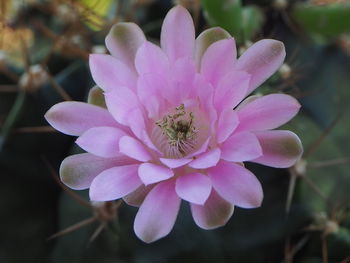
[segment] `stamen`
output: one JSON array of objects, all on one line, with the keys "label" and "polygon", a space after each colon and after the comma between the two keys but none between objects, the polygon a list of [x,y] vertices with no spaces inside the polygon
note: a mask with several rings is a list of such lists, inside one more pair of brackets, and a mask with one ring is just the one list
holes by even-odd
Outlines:
[{"label": "stamen", "polygon": [[166,150],[166,154],[172,157],[180,158],[184,156],[195,148],[196,144],[197,135],[198,131],[194,125],[194,116],[193,112],[186,113],[184,104],[182,104],[175,108],[175,113],[166,115],[162,119],[157,121],[156,124],[161,130],[163,136],[165,136],[167,140],[166,142],[162,141],[161,144],[162,148]]}]

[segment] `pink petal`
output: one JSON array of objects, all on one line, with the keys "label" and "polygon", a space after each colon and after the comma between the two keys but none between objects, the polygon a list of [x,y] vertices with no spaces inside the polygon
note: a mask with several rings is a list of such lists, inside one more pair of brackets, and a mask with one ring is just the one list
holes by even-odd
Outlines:
[{"label": "pink petal", "polygon": [[119,129],[110,127],[96,127],[88,130],[75,141],[82,149],[95,155],[108,158],[115,157],[120,155],[119,150],[119,139],[123,136],[127,135],[125,132]]},{"label": "pink petal", "polygon": [[190,93],[194,90],[194,81],[196,73],[195,66],[192,59],[185,57],[176,60],[172,68],[171,77],[172,75],[172,80],[171,85],[166,88],[163,87],[161,90],[164,97],[173,104],[178,105],[184,102],[188,98]]},{"label": "pink petal", "polygon": [[62,102],[53,106],[45,115],[46,120],[48,121],[50,125],[61,132],[66,134],[75,136],[80,135],[90,128],[98,126],[105,126],[116,127],[120,126],[111,116],[108,111],[98,106],[93,105],[81,102]]},{"label": "pink petal", "polygon": [[260,85],[274,73],[282,64],[286,55],[284,45],[282,42],[275,40],[269,39],[265,39],[257,42],[250,47],[238,60],[236,65],[236,69],[245,71],[252,75],[250,86],[247,92],[248,94]]},{"label": "pink petal", "polygon": [[145,118],[143,112],[139,109],[141,108],[135,108],[128,113],[128,119],[126,120],[127,124],[137,139],[138,138],[145,145],[150,149],[154,150],[160,157],[163,153],[158,150],[151,140],[148,134],[145,122]]},{"label": "pink petal", "polygon": [[227,39],[231,38],[231,36],[228,32],[223,29],[219,27],[213,27],[215,28],[210,28],[203,31],[197,38],[195,42],[195,58],[196,66],[199,72],[201,62],[203,55],[207,49],[211,44],[215,42],[223,39]]},{"label": "pink petal", "polygon": [[236,58],[236,48],[234,38],[220,40],[214,43],[210,46],[208,48],[204,54],[202,60],[201,68],[200,73],[215,87],[220,79],[227,74],[233,71]]},{"label": "pink petal", "polygon": [[76,190],[81,190],[89,188],[94,178],[103,171],[115,166],[125,165],[132,164],[134,161],[124,156],[119,156],[115,158],[104,158],[98,157],[88,153],[83,153],[69,156],[62,161],[60,168],[60,177],[62,182],[69,187]]},{"label": "pink petal", "polygon": [[118,122],[125,125],[128,125],[130,119],[129,118],[129,113],[134,110],[140,108],[140,104],[137,97],[134,92],[127,88],[123,87],[118,87],[118,89],[117,90],[111,91],[105,94],[105,96],[107,107],[109,111]]},{"label": "pink petal", "polygon": [[139,76],[137,87],[137,94],[141,102],[147,110],[149,118],[158,118],[159,112],[163,110],[164,106],[162,94],[163,90],[167,90],[171,87],[169,81],[162,76],[158,74],[154,73],[148,73]]},{"label": "pink petal", "polygon": [[147,147],[151,149],[157,154],[158,154],[159,157],[164,155],[154,144],[150,138],[149,135],[146,130],[144,130],[140,138],[140,139]]},{"label": "pink petal", "polygon": [[191,209],[192,215],[196,224],[200,227],[207,230],[217,228],[226,224],[232,215],[234,210],[234,206],[219,196],[214,189],[213,189],[209,197],[204,205],[198,205],[191,203]]},{"label": "pink petal", "polygon": [[89,58],[89,64],[92,76],[96,84],[105,91],[110,91],[114,90],[119,86],[124,86],[129,88],[135,90],[136,86],[136,77],[134,73],[125,65],[113,57],[109,55],[99,54],[91,54]]},{"label": "pink petal", "polygon": [[166,16],[163,23],[161,31],[161,46],[172,62],[179,58],[184,57],[193,57],[194,48],[195,40],[195,31],[192,18],[188,11],[183,7],[178,5],[170,10]]},{"label": "pink petal", "polygon": [[190,158],[198,155],[207,151],[211,137],[208,137],[198,149],[194,152],[186,156],[186,158]]},{"label": "pink petal", "polygon": [[137,138],[141,139],[146,129],[146,127],[144,117],[142,112],[140,108],[136,107],[128,112],[128,113],[125,117],[129,118],[126,120],[127,124],[131,130]]},{"label": "pink petal", "polygon": [[237,206],[245,208],[253,208],[258,207],[262,204],[263,194],[262,188],[260,183],[257,179],[254,174],[253,174],[245,168],[238,164],[221,161],[217,166],[209,169],[208,174],[211,178],[214,189],[218,192],[218,194],[231,203]]},{"label": "pink petal", "polygon": [[191,159],[186,158],[174,159],[160,158],[160,160],[162,163],[170,168],[177,168],[187,164],[193,160]]},{"label": "pink petal", "polygon": [[139,26],[134,23],[128,23],[124,22],[122,23],[118,23],[112,27],[109,33],[106,38],[106,46],[112,55],[126,65],[131,69],[134,69],[135,65],[134,66],[135,56],[137,51],[141,44],[146,41],[146,39],[142,31]]},{"label": "pink petal", "polygon": [[227,110],[222,111],[219,117],[217,131],[217,142],[220,143],[224,142],[233,132],[235,130],[239,123],[239,121],[237,113],[232,108],[225,109]]},{"label": "pink petal", "polygon": [[152,159],[151,155],[150,154],[146,149],[142,143],[132,137],[128,136],[123,136],[119,141],[119,146],[120,152],[132,158],[142,162],[146,162]]},{"label": "pink petal", "polygon": [[211,191],[212,187],[211,181],[208,176],[198,173],[193,173],[191,174],[183,175],[177,178],[176,183],[176,192],[179,196],[181,198],[191,203],[203,205],[205,203]]},{"label": "pink petal", "polygon": [[196,169],[202,169],[214,166],[219,162],[221,154],[221,152],[219,148],[217,148],[212,150],[211,150],[204,153],[196,157],[197,158],[190,163],[189,162],[189,166]]},{"label": "pink petal", "polygon": [[144,116],[141,111],[141,110],[137,108],[129,112],[128,116],[129,118],[127,122],[131,130],[138,139],[148,147],[148,148],[153,150],[157,155],[162,157],[163,153],[159,151],[155,145],[154,145],[147,132],[146,124],[145,123]]},{"label": "pink petal", "polygon": [[146,197],[149,192],[153,189],[154,185],[147,185],[149,186],[140,185],[136,190],[129,194],[123,197],[123,200],[129,205],[139,207],[142,203]]},{"label": "pink petal", "polygon": [[211,84],[206,81],[200,74],[197,74],[195,80],[194,84],[195,88],[195,91],[198,95],[200,103],[202,110],[206,113],[208,118],[210,122],[210,127],[213,129],[217,120],[217,112],[213,102],[214,94],[214,90]]},{"label": "pink petal", "polygon": [[284,130],[276,130],[272,131],[263,131],[255,133],[262,147],[263,155],[252,162],[254,162],[278,168],[286,168],[291,166],[295,164],[301,157],[303,152],[303,148],[300,140],[297,135],[292,132]]},{"label": "pink petal", "polygon": [[166,180],[174,176],[174,172],[170,169],[163,166],[157,165],[150,163],[144,163],[142,164],[141,164],[138,170],[138,173],[140,178],[145,185],[156,183],[161,181]]},{"label": "pink petal", "polygon": [[150,149],[152,149],[157,154],[161,157],[163,153],[158,150],[151,140],[147,132],[144,115],[143,114],[140,109],[136,108],[136,109],[130,111],[128,115],[128,119],[127,122],[131,130],[136,137],[137,138],[145,145]]},{"label": "pink petal", "polygon": [[166,181],[155,186],[147,196],[140,208],[136,216],[134,224],[134,230],[137,236],[143,241],[147,243],[150,243],[159,239],[167,235],[174,226],[179,209],[181,199],[177,195],[175,191],[175,186],[173,181]]},{"label": "pink petal", "polygon": [[221,147],[222,152],[222,156],[221,158],[227,161],[237,162],[241,162],[248,161],[255,159],[258,157],[262,156],[262,149],[259,142],[257,138],[253,133],[247,132],[238,133],[234,134],[229,138],[225,142]]},{"label": "pink petal", "polygon": [[[176,60],[173,66],[172,73],[173,79],[183,85],[191,85],[194,80],[196,72],[195,66],[192,58],[184,57]],[[184,87],[182,87],[182,91],[186,93],[187,92]],[[184,99],[185,98],[187,97],[183,95]]]},{"label": "pink petal", "polygon": [[135,165],[131,165],[115,167],[109,169],[104,171],[97,176],[92,182],[89,193],[91,201],[108,201],[118,199],[132,192],[138,188],[142,183],[138,176],[137,171],[139,164]]},{"label": "pink petal", "polygon": [[136,54],[135,63],[136,68],[139,75],[150,73],[157,73],[163,76],[168,76],[169,72],[169,61],[167,57],[161,48],[150,42],[146,41],[141,45]]},{"label": "pink petal", "polygon": [[236,131],[255,131],[260,130],[273,129],[278,127],[284,124],[294,117],[299,111],[300,105],[297,100],[292,97],[288,95],[280,94],[271,94],[258,98],[242,107],[238,112],[240,123]]},{"label": "pink petal", "polygon": [[249,86],[250,76],[248,73],[241,71],[233,71],[228,74],[219,81],[217,88],[215,91],[214,100],[214,105],[218,112],[220,112],[225,109],[232,109],[238,105],[245,97]]}]

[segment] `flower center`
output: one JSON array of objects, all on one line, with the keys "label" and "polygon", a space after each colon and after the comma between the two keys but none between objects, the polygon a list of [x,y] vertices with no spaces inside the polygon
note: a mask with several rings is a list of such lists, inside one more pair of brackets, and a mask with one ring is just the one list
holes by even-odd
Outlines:
[{"label": "flower center", "polygon": [[194,125],[194,116],[193,112],[186,112],[184,104],[179,105],[181,106],[175,108],[175,112],[173,114],[169,114],[165,115],[162,119],[156,122],[156,124],[160,129],[164,137],[166,137],[168,145],[168,155],[172,157],[180,157],[185,155],[194,149],[196,143],[197,133],[196,127]]},{"label": "flower center", "polygon": [[181,105],[168,111],[163,114],[164,117],[157,121],[156,120],[151,133],[151,139],[157,148],[164,153],[164,157],[176,159],[184,157],[196,151],[202,145],[209,135],[209,127],[207,117],[200,109],[197,104],[191,104],[191,106],[186,106],[182,103]]}]

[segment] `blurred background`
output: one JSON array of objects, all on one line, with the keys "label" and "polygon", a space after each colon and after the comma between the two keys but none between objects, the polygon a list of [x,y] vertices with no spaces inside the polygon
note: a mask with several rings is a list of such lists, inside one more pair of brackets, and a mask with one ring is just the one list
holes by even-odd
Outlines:
[{"label": "blurred background", "polygon": [[[322,0],[297,1],[277,0],[246,1],[234,0],[46,0],[0,0],[0,259],[0,263],[83,262],[122,263],[219,262],[301,262],[305,263],[350,262],[350,76],[350,0]],[[181,4],[189,10],[194,18],[197,34],[211,26],[221,26],[234,35],[240,54],[255,41],[264,38],[279,39],[285,43],[287,51],[286,61],[279,71],[256,91],[261,94],[281,92],[295,96],[302,104],[301,113],[284,127],[297,133],[301,138],[305,148],[303,159],[290,169],[276,169],[247,164],[262,183],[265,195],[262,207],[254,210],[235,209],[234,215],[225,227],[210,231],[199,229],[192,220],[188,205],[183,202],[176,225],[168,237],[149,245],[138,240],[133,231],[133,220],[137,209],[117,202],[90,206],[86,191],[71,192],[59,183],[57,172],[61,161],[67,156],[82,151],[74,145],[74,138],[55,132],[42,117],[53,104],[66,100],[86,101],[89,90],[94,86],[87,63],[89,53],[106,53],[104,38],[113,24],[120,21],[132,21],[141,26],[150,41],[158,42],[161,24],[166,12],[175,4]]]}]

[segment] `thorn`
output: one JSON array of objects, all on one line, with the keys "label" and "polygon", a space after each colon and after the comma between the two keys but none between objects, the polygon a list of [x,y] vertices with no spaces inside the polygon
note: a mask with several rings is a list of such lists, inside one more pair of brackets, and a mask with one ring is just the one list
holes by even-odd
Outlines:
[{"label": "thorn", "polygon": [[41,64],[43,68],[48,68],[47,65],[49,62],[49,61],[51,58],[55,50],[55,46],[53,45],[50,49],[49,51],[42,60],[43,61],[39,64]]},{"label": "thorn", "polygon": [[28,50],[27,45],[23,37],[24,36],[20,36],[19,38],[21,46],[24,62],[25,71],[28,72],[29,72],[30,64],[31,64],[30,62],[30,58]]},{"label": "thorn", "polygon": [[96,217],[93,217],[86,219],[62,230],[50,236],[47,240],[48,241],[56,238],[67,234],[79,229],[96,221],[97,219]]},{"label": "thorn", "polygon": [[11,109],[3,123],[1,128],[0,131],[2,137],[0,141],[0,150],[6,142],[9,135],[20,115],[24,105],[26,97],[26,93],[22,90],[19,90],[16,97],[15,101],[11,108]]},{"label": "thorn", "polygon": [[45,25],[38,20],[32,20],[33,25],[35,26],[37,30],[39,30],[42,34],[51,39],[56,43],[56,42],[61,44],[64,48],[72,52],[76,55],[85,60],[88,60],[89,56],[89,54],[87,51],[80,48],[76,45],[72,44],[62,41],[62,37],[58,35],[57,35],[52,31]]},{"label": "thorn", "polygon": [[343,114],[343,112],[339,112],[336,117],[329,126],[329,127],[326,128],[319,138],[310,145],[306,150],[304,154],[304,158],[305,160],[308,156],[316,151],[323,141],[329,134],[334,128],[341,118]]},{"label": "thorn", "polygon": [[294,49],[290,56],[289,57],[287,61],[287,63],[291,65],[291,64],[295,64],[293,63],[297,61],[296,60],[301,49],[301,45],[299,44],[297,44],[297,45]]},{"label": "thorn", "polygon": [[323,238],[322,236],[322,263],[328,263],[328,250],[327,239],[325,235]]},{"label": "thorn", "polygon": [[346,164],[350,163],[350,157],[345,157],[347,158],[340,158],[336,159],[328,160],[313,162],[309,163],[309,167],[314,168],[319,168],[332,166],[342,164]]},{"label": "thorn", "polygon": [[296,182],[298,176],[293,168],[290,168],[289,171],[290,175],[290,179],[288,189],[286,204],[285,211],[287,215],[289,214],[294,194]]},{"label": "thorn", "polygon": [[297,35],[300,35],[300,31],[295,24],[290,18],[286,10],[282,10],[281,12],[282,18],[283,20],[286,24],[291,30],[292,31]]},{"label": "thorn", "polygon": [[4,65],[1,65],[0,63],[0,72],[10,79],[11,80],[16,83],[19,81],[19,77]]},{"label": "thorn", "polygon": [[328,202],[327,198],[318,187],[311,179],[306,176],[304,176],[302,177],[309,186],[325,201]]},{"label": "thorn", "polygon": [[120,208],[121,207],[123,203],[123,199],[121,199],[115,202],[113,202],[112,207],[112,209],[116,210]]},{"label": "thorn", "polygon": [[350,211],[350,204],[345,204],[345,207],[341,208],[340,207],[338,212],[337,210],[337,213],[336,218],[337,218],[339,222],[341,222],[346,219]]},{"label": "thorn", "polygon": [[349,263],[350,261],[350,256],[347,257],[340,262],[338,263]]},{"label": "thorn", "polygon": [[285,252],[286,254],[285,258],[283,262],[284,263],[292,263],[293,261],[293,259],[298,252],[306,245],[310,238],[310,236],[311,235],[307,234],[297,242],[297,244],[292,247],[290,245],[290,239],[288,238],[286,242]]},{"label": "thorn", "polygon": [[[317,94],[317,88],[316,90],[315,88],[310,90],[302,92],[301,91],[297,94],[296,94],[293,96],[297,99],[301,99],[307,97],[312,96]],[[297,90],[301,90],[298,88],[299,87],[295,85],[291,86]]]},{"label": "thorn", "polygon": [[14,92],[18,92],[18,90],[19,90],[17,85],[0,85],[0,90],[1,94],[3,91],[4,93],[7,92],[9,93]]},{"label": "thorn", "polygon": [[95,240],[104,229],[106,225],[107,224],[101,223],[98,227],[94,232],[90,238],[89,241],[89,243],[92,243],[94,240],[95,242]]},{"label": "thorn", "polygon": [[310,235],[306,235],[301,239],[300,239],[298,243],[293,247],[291,252],[293,257],[297,254],[296,253],[300,251],[306,244],[309,240],[310,239]]},{"label": "thorn", "polygon": [[25,127],[17,128],[13,130],[13,133],[34,133],[57,132],[53,127],[49,126],[38,126],[36,127]]},{"label": "thorn", "polygon": [[45,156],[41,156],[41,158],[47,167],[50,172],[50,174],[56,183],[69,195],[79,203],[82,205],[86,207],[92,208],[91,204],[87,201],[82,198],[74,192],[72,191],[66,186],[58,179],[58,175],[54,169]]},{"label": "thorn", "polygon": [[291,254],[291,250],[290,237],[287,237],[285,244],[284,251],[285,255],[283,263],[292,263],[293,259],[293,255]]},{"label": "thorn", "polygon": [[46,70],[48,74],[49,78],[49,80],[52,86],[65,101],[72,101],[72,99],[66,91],[61,87],[50,73],[48,70]]}]

